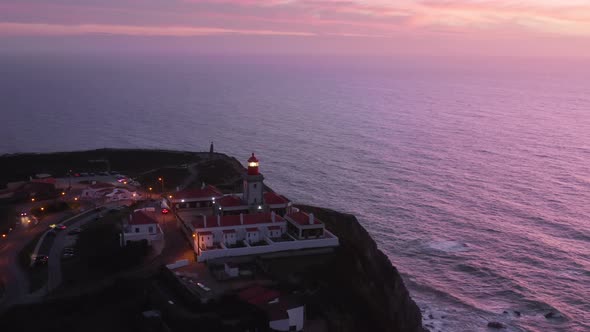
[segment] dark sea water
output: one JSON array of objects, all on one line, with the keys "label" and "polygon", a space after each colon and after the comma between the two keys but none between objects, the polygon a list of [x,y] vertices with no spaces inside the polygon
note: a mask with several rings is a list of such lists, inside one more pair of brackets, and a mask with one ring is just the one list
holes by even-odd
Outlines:
[{"label": "dark sea water", "polygon": [[[501,321],[512,331],[590,331],[590,62],[570,60],[482,59],[478,60],[442,59],[278,59],[106,56],[0,56],[0,110],[2,117],[0,152],[75,150],[108,147],[131,147],[206,150],[211,139],[218,150],[245,159],[254,150],[261,160],[261,168],[270,186],[297,201],[354,213],[401,272],[433,331],[487,331],[487,321]],[[551,311],[560,318],[544,318]]]}]

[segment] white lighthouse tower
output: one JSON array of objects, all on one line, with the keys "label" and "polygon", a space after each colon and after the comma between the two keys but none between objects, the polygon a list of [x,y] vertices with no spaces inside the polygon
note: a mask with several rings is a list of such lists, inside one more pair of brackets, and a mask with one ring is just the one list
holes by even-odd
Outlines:
[{"label": "white lighthouse tower", "polygon": [[246,175],[245,175],[243,183],[244,187],[243,194],[243,201],[253,209],[258,210],[262,209],[263,203],[263,183],[264,177],[259,171],[259,160],[255,156],[253,152],[251,156],[248,160],[248,166]]}]

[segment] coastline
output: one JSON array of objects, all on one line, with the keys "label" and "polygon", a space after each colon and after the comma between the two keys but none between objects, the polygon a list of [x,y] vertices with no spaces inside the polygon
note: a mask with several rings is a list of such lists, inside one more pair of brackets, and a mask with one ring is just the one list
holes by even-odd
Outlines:
[{"label": "coastline", "polygon": [[[422,325],[421,311],[412,299],[398,271],[378,247],[367,231],[361,226],[353,215],[341,213],[333,210],[305,205],[300,205],[301,209],[315,214],[326,223],[326,228],[341,238],[341,245],[333,256],[309,270],[294,270],[289,272],[305,275],[306,282],[321,285],[321,295],[317,299],[323,306],[330,331],[354,331],[368,327],[372,330],[417,332],[426,331]],[[5,166],[17,167],[20,173],[29,172],[49,172],[66,159],[72,165],[81,165],[91,158],[110,158],[111,167],[138,175],[155,168],[182,167],[188,163],[195,162],[204,164],[213,170],[208,176],[218,182],[207,184],[222,185],[232,188],[241,165],[235,158],[219,153],[214,154],[182,151],[131,149],[100,149],[100,150],[35,154],[15,154],[0,156],[0,160],[11,160]],[[125,165],[131,158],[137,166]],[[50,301],[60,301],[64,299],[54,298]],[[142,159],[137,159],[137,154],[142,155]]]}]

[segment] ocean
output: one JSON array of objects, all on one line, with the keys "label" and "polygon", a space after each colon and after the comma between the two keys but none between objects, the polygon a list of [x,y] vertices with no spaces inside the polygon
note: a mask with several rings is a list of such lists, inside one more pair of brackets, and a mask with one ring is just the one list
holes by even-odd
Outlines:
[{"label": "ocean", "polygon": [[101,55],[5,55],[0,56],[0,111],[2,115],[0,153],[64,151],[110,147],[157,148],[204,151],[212,140],[216,149],[245,161],[251,152],[256,152],[268,185],[297,202],[313,204],[355,214],[401,273],[432,331],[488,331],[487,321],[499,321],[507,326],[507,331],[590,331],[590,60],[494,58],[469,59],[443,58],[265,57],[107,54]]}]

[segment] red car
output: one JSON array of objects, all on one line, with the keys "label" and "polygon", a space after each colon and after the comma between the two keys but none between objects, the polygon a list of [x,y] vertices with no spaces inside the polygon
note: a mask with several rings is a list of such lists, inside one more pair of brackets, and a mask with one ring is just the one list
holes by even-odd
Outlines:
[{"label": "red car", "polygon": [[161,213],[164,214],[168,214],[169,213],[169,209],[165,208],[162,208]]}]

